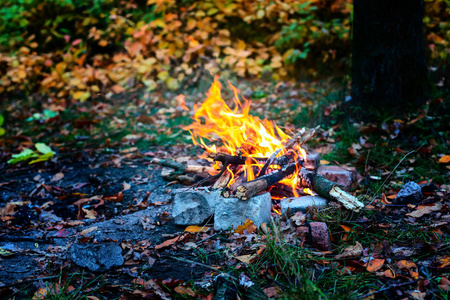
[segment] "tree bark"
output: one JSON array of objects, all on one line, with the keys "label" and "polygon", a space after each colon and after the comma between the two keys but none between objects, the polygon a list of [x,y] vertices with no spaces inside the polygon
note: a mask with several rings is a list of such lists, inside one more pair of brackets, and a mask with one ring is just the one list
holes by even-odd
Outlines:
[{"label": "tree bark", "polygon": [[423,24],[424,5],[423,0],[394,0],[390,1],[382,0],[354,0],[354,9],[352,72],[352,98],[350,105],[357,119],[364,120],[382,117],[398,116],[407,111],[416,110],[423,104],[430,90],[426,63]]}]

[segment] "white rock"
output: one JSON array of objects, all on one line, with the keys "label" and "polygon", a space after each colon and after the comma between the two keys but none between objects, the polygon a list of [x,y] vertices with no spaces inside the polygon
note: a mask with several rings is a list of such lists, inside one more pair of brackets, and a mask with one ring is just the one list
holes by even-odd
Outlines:
[{"label": "white rock", "polygon": [[305,196],[301,197],[296,197],[281,199],[280,204],[282,214],[286,214],[288,207],[290,215],[292,215],[299,211],[306,212],[306,208],[309,206],[326,207],[328,202],[325,198],[318,196]]},{"label": "white rock", "polygon": [[188,189],[179,189],[172,192],[174,195],[172,215],[174,219],[174,223],[178,225],[196,225],[201,224],[214,214],[216,204],[220,195],[220,191],[211,191],[206,188],[198,188],[194,189],[190,188]]},{"label": "white rock", "polygon": [[255,225],[259,227],[264,222],[269,224],[271,216],[271,203],[272,205],[270,193],[263,193],[265,194],[258,195],[247,201],[238,200],[237,198],[226,198],[220,197],[216,205],[214,220],[214,230],[226,230],[232,228],[236,229],[238,226],[243,224],[246,219],[252,220]]}]

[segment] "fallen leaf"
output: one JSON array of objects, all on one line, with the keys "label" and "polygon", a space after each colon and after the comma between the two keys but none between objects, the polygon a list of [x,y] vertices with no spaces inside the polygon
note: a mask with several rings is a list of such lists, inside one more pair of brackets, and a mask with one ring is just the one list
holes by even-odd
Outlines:
[{"label": "fallen leaf", "polygon": [[94,226],[89,228],[88,228],[81,231],[80,234],[81,235],[85,235],[96,230],[98,227],[99,226]]},{"label": "fallen leaf", "polygon": [[266,288],[263,290],[267,297],[271,298],[275,296],[281,292],[281,289],[280,288],[275,286],[276,287],[270,287]]},{"label": "fallen leaf", "polygon": [[200,232],[207,232],[210,228],[211,227],[200,226],[190,225],[192,226],[188,226],[185,230],[185,232],[195,233]]},{"label": "fallen leaf", "polygon": [[0,256],[4,257],[9,256],[15,255],[14,254],[14,252],[4,249],[0,247]]},{"label": "fallen leaf", "polygon": [[64,179],[64,174],[62,173],[58,173],[53,176],[51,181],[54,182],[61,180],[63,177]]},{"label": "fallen leaf", "polygon": [[395,278],[395,273],[390,269],[384,271],[384,276],[390,278]]},{"label": "fallen leaf", "polygon": [[187,295],[191,297],[193,297],[195,296],[195,292],[191,289],[188,287],[182,286],[178,286],[173,290],[179,294],[183,295]]},{"label": "fallen leaf", "polygon": [[450,266],[450,256],[448,255],[447,255],[443,257],[439,257],[438,259],[438,263],[437,267],[440,268],[444,268],[448,266]]},{"label": "fallen leaf", "polygon": [[244,224],[238,226],[236,230],[233,232],[240,234],[244,234],[244,231],[248,232],[246,233],[251,233],[255,232],[257,228],[250,219],[246,219],[244,223]]},{"label": "fallen leaf", "polygon": [[250,264],[256,257],[255,255],[243,255],[239,256],[236,256],[235,258],[240,261],[246,264]]},{"label": "fallen leaf", "polygon": [[413,217],[415,218],[419,218],[423,216],[424,215],[429,214],[435,211],[439,211],[441,209],[442,205],[439,203],[434,203],[436,204],[428,205],[424,205],[418,206],[416,210],[405,215]]},{"label": "fallen leaf", "polygon": [[370,260],[367,266],[367,271],[371,272],[375,272],[381,269],[385,261],[385,259],[373,259],[371,260]]},{"label": "fallen leaf", "polygon": [[157,245],[153,248],[156,250],[167,247],[177,242],[180,238],[181,237],[175,237],[175,238],[164,241],[162,244],[158,245]]},{"label": "fallen leaf", "polygon": [[129,190],[131,187],[131,185],[127,183],[124,182],[123,185],[123,190]]},{"label": "fallen leaf", "polygon": [[446,279],[448,278],[442,277],[440,281],[439,288],[440,288],[444,291],[446,292],[450,291],[450,280]]},{"label": "fallen leaf", "polygon": [[450,162],[450,155],[445,155],[441,157],[438,162],[441,164],[445,164]]},{"label": "fallen leaf", "polygon": [[340,254],[335,256],[335,258],[339,259],[344,258],[348,258],[361,256],[363,249],[362,245],[358,242],[355,242],[357,243],[353,246],[350,246],[345,248],[343,253]]}]

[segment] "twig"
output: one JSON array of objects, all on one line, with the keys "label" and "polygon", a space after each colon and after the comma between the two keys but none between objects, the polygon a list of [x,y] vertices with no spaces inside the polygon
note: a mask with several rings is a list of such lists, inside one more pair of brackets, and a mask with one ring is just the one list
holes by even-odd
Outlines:
[{"label": "twig", "polygon": [[[418,148],[418,149],[410,151],[410,152],[406,154],[394,168],[389,174],[388,176],[382,184],[374,194],[377,195],[382,188],[383,188],[385,184],[389,179],[393,173],[399,166],[407,156],[415,152],[423,146],[424,144]],[[374,202],[375,198],[375,197],[364,207],[366,208]]]},{"label": "twig", "polygon": [[43,277],[26,280],[19,282],[18,282],[11,284],[0,286],[0,289],[14,287],[26,284],[32,282],[42,280],[52,279],[60,277],[60,275],[52,275],[54,276]]},{"label": "twig", "polygon": [[371,296],[390,289],[413,284],[419,281],[418,280],[418,279],[408,282],[399,284],[394,284],[384,288],[378,290],[364,295],[360,296],[361,299],[364,299]]}]

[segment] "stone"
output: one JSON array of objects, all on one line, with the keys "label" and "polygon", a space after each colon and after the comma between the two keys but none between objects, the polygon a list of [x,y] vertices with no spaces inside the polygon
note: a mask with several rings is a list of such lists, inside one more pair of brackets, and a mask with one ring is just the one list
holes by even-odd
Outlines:
[{"label": "stone", "polygon": [[108,243],[104,244],[74,244],[70,247],[69,252],[70,259],[77,265],[81,267],[86,268],[93,272],[105,272],[115,267],[121,266],[124,262],[122,251],[121,247],[113,243]]},{"label": "stone", "polygon": [[312,246],[322,251],[330,251],[331,249],[331,242],[328,230],[326,223],[320,222],[312,222],[310,223],[311,231],[311,235],[313,244]]},{"label": "stone", "polygon": [[203,223],[214,214],[215,207],[220,197],[220,190],[214,190],[212,191],[207,188],[189,188],[185,189],[178,189],[172,192],[174,196],[172,214],[175,225],[199,225]]},{"label": "stone", "polygon": [[422,188],[416,183],[412,181],[407,183],[406,183],[398,193],[396,198],[393,202],[396,204],[407,204],[411,203],[411,204],[419,202],[423,197],[422,192]]},{"label": "stone", "polygon": [[280,204],[282,214],[286,214],[289,208],[289,216],[293,215],[299,211],[306,212],[307,207],[311,206],[322,207],[326,207],[329,201],[324,198],[319,196],[305,196],[301,197],[296,197],[281,199]]},{"label": "stone", "polygon": [[250,219],[258,228],[264,221],[267,225],[271,219],[271,206],[272,202],[270,193],[265,193],[254,197],[247,201],[243,201],[236,198],[226,198],[220,197],[216,206],[214,218],[214,230],[226,230],[232,228],[236,229],[238,226],[243,224],[246,219]]},{"label": "stone", "polygon": [[359,175],[354,167],[345,167],[335,166],[321,165],[318,169],[318,173],[325,177],[325,178],[342,186],[344,190],[348,190],[354,186],[357,183]]}]

